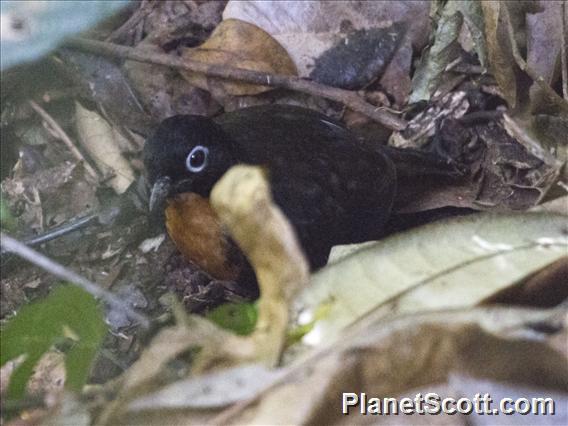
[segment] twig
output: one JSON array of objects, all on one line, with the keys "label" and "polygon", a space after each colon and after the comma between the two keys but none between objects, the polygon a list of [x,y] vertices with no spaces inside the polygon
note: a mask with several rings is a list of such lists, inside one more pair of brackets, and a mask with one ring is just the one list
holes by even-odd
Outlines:
[{"label": "twig", "polygon": [[568,6],[565,1],[562,4],[562,29],[563,27],[561,42],[561,54],[562,76],[562,86],[564,99],[568,100]]},{"label": "twig", "polygon": [[146,0],[143,0],[139,7],[128,19],[124,24],[113,32],[105,39],[107,42],[116,41],[127,35],[130,31],[134,30],[143,19],[157,6],[158,2],[150,2]]},{"label": "twig", "polygon": [[133,320],[139,322],[142,327],[148,328],[150,323],[147,317],[135,311],[113,294],[107,291],[94,283],[34,250],[17,240],[3,233],[0,233],[0,245],[5,252],[10,252],[22,258],[43,269],[49,273],[74,284],[80,287],[92,295],[101,299],[111,306],[124,312]]},{"label": "twig", "polygon": [[67,223],[49,230],[43,234],[32,237],[23,241],[26,246],[33,246],[45,243],[59,237],[78,230],[87,226],[94,222],[98,219],[98,215],[92,214],[80,218],[69,223]]},{"label": "twig", "polygon": [[470,74],[476,75],[483,74],[487,71],[486,68],[480,65],[476,65],[465,63],[458,63],[453,66],[448,68],[446,71],[449,71],[457,73]]},{"label": "twig", "polygon": [[183,59],[166,54],[152,52],[138,48],[133,48],[115,44],[79,38],[72,38],[65,43],[69,47],[102,55],[161,65],[203,74],[224,79],[244,81],[249,83],[267,86],[283,88],[321,97],[342,103],[355,111],[359,112],[393,130],[402,130],[408,125],[406,121],[363,100],[357,93],[328,86],[294,76],[266,73],[222,65],[210,64],[189,59]]},{"label": "twig", "polygon": [[46,123],[50,126],[60,139],[68,148],[72,154],[77,160],[82,162],[88,174],[98,181],[99,179],[99,175],[95,169],[89,164],[70,138],[66,133],[52,117],[39,105],[35,101],[31,100],[29,102],[30,105]]}]

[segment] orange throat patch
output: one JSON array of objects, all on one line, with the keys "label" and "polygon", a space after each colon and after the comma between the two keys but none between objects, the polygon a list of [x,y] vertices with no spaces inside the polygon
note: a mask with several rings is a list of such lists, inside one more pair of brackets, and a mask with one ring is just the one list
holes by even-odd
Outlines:
[{"label": "orange throat patch", "polygon": [[241,267],[237,264],[232,264],[228,258],[231,250],[235,250],[224,232],[220,221],[210,205],[208,199],[194,193],[183,193],[169,199],[165,210],[166,226],[169,235],[180,252],[189,260],[193,262],[215,278],[221,280],[237,280]]}]

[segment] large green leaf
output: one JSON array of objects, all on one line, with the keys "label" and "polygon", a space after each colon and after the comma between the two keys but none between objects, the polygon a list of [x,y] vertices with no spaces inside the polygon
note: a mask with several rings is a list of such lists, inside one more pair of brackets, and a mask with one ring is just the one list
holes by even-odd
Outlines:
[{"label": "large green leaf", "polygon": [[311,284],[298,298],[296,307],[301,324],[313,322],[313,327],[303,338],[304,343],[313,344],[333,341],[343,329],[371,312],[374,318],[385,318],[403,314],[473,306],[489,296],[568,254],[568,216],[547,214],[491,215],[480,214],[433,224],[388,238],[351,253],[329,265],[314,276]]},{"label": "large green leaf", "polygon": [[89,368],[106,332],[106,328],[101,311],[93,297],[80,288],[73,286],[57,287],[45,300],[22,307],[14,318],[1,330],[0,365],[25,354],[25,359],[12,375],[10,379],[9,396],[18,399],[24,395],[26,384],[33,371],[34,367],[44,353],[50,349],[56,341],[72,335],[73,345],[66,355],[66,385],[69,389],[79,391],[88,378]]}]

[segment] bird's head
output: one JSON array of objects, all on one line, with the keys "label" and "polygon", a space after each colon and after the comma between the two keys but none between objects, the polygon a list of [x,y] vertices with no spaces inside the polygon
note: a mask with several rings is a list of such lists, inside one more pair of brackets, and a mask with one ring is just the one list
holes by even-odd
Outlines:
[{"label": "bird's head", "polygon": [[208,197],[214,185],[219,179],[235,162],[231,149],[231,140],[221,127],[208,117],[188,115],[177,115],[164,120],[158,127],[153,135],[146,141],[144,149],[144,163],[146,168],[148,181],[151,188],[150,203],[150,213],[162,214],[167,198],[185,192],[191,192],[196,193],[204,197]]}]

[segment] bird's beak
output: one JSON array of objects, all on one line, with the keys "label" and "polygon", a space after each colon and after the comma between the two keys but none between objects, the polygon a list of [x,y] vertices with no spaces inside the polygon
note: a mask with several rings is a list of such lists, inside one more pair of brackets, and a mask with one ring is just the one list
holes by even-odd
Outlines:
[{"label": "bird's beak", "polygon": [[172,189],[172,185],[171,180],[168,176],[164,176],[157,179],[152,187],[149,202],[149,211],[151,216],[162,216],[165,206],[166,200],[170,194]]}]

